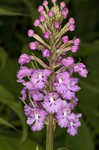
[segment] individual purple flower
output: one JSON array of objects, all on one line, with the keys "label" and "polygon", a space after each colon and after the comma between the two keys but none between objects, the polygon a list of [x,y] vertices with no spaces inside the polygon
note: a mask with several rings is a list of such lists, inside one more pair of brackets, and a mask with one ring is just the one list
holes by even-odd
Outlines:
[{"label": "individual purple flower", "polygon": [[80,48],[76,45],[72,46],[71,52],[72,51],[74,53],[76,53],[78,50]]},{"label": "individual purple flower", "polygon": [[40,20],[38,19],[37,18],[34,22],[34,26],[37,27],[40,25]]},{"label": "individual purple flower", "polygon": [[62,59],[61,63],[62,65],[67,67],[72,65],[73,63],[74,65],[74,59],[72,57],[69,57]]},{"label": "individual purple flower", "polygon": [[36,42],[30,42],[29,44],[29,48],[32,50],[36,50],[37,48],[38,43]]},{"label": "individual purple flower", "polygon": [[79,120],[79,119],[82,115],[81,114],[77,114],[71,113],[72,114],[68,115],[68,121],[67,134],[68,132],[71,136],[75,136],[77,134],[77,130],[80,125],[81,127],[81,124]]},{"label": "individual purple flower", "polygon": [[75,65],[74,68],[74,72],[78,72],[78,74],[82,77],[86,78],[88,73],[88,70],[87,70],[85,65],[83,63],[79,63]]},{"label": "individual purple flower", "polygon": [[42,101],[44,96],[39,90],[33,90],[29,92],[30,97],[35,101]]},{"label": "individual purple flower", "polygon": [[40,131],[43,127],[44,129],[44,121],[46,117],[47,114],[44,110],[40,109],[33,108],[31,112],[31,114],[30,112],[28,116],[27,117],[27,123],[30,127],[31,126],[32,131]]},{"label": "individual purple flower", "polygon": [[43,51],[42,49],[42,56],[48,58],[50,55],[50,51],[48,49],[44,49]]},{"label": "individual purple flower", "polygon": [[18,80],[16,81],[21,83],[26,81],[22,78],[29,77],[32,75],[33,71],[33,69],[29,69],[28,67],[22,66],[21,67],[18,73],[17,74],[17,75]]},{"label": "individual purple flower", "polygon": [[58,124],[61,128],[66,128],[68,125],[68,118],[67,120],[68,116],[69,114],[70,116],[71,111],[70,104],[69,104],[64,101],[64,103],[61,109],[59,109],[61,110],[56,113],[56,117]]},{"label": "individual purple flower", "polygon": [[50,35],[50,33],[48,32],[44,32],[44,37],[45,39],[49,39]]},{"label": "individual purple flower", "polygon": [[28,37],[33,37],[34,33],[35,32],[31,29],[29,29],[27,33]]},{"label": "individual purple flower", "polygon": [[68,72],[64,72],[57,74],[56,78],[56,82],[54,82],[54,86],[57,92],[62,95],[63,98],[67,100],[72,100],[75,96],[75,92],[79,91],[80,89],[80,87],[76,84],[78,83],[78,79],[74,78],[71,78]]},{"label": "individual purple flower", "polygon": [[48,4],[48,1],[46,0],[44,0],[42,5],[45,6],[49,5]]},{"label": "individual purple flower", "polygon": [[69,40],[69,37],[67,36],[63,36],[62,39],[63,43],[67,44]]},{"label": "individual purple flower", "polygon": [[53,16],[53,12],[51,10],[48,12],[48,16],[52,18]]},{"label": "individual purple flower", "polygon": [[65,8],[66,6],[65,2],[63,0],[60,4],[61,8]]},{"label": "individual purple flower", "polygon": [[34,90],[35,90],[35,88],[31,81],[26,81],[28,82],[23,82],[23,84],[27,90],[28,89],[29,91]]},{"label": "individual purple flower", "polygon": [[45,87],[45,85],[47,82],[48,77],[51,73],[51,71],[46,69],[45,70],[41,69],[43,70],[39,69],[35,71],[34,72],[32,75],[31,80],[32,84],[35,89],[41,89]]},{"label": "individual purple flower", "polygon": [[31,57],[29,55],[25,54],[21,54],[21,55],[18,60],[18,62],[21,66],[22,65],[26,63],[29,63],[31,59]]},{"label": "individual purple flower", "polygon": [[41,15],[39,19],[41,23],[42,21],[42,24],[45,20],[45,16]]},{"label": "individual purple flower", "polygon": [[62,105],[63,104],[61,99],[59,97],[57,93],[53,92],[49,93],[47,93],[47,94],[44,98],[43,106],[48,113],[53,114],[60,110],[60,109]]},{"label": "individual purple flower", "polygon": [[60,25],[61,24],[57,21],[55,21],[54,25],[55,29],[59,29]]}]

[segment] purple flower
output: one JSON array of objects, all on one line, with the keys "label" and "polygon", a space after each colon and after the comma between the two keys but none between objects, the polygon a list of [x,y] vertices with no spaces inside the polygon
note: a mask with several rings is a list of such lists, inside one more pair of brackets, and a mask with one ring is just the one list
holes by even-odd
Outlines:
[{"label": "purple flower", "polygon": [[[31,108],[27,108],[27,110],[26,109],[25,107],[25,112],[26,112],[27,116],[27,123],[30,127],[31,125],[32,130],[35,131],[40,131],[43,127],[44,129],[44,121],[46,117],[47,113],[43,110],[41,109]],[[26,111],[29,111],[28,114]]]},{"label": "purple flower", "polygon": [[44,32],[44,37],[45,39],[49,39],[50,35],[50,33],[48,32]]},{"label": "purple flower", "polygon": [[45,87],[45,85],[47,82],[48,77],[51,73],[51,71],[46,69],[44,70],[43,70],[37,69],[39,70],[34,71],[32,75],[31,80],[32,84],[35,89],[41,89]]},{"label": "purple flower", "polygon": [[57,92],[62,95],[63,98],[68,100],[72,100],[75,96],[75,92],[79,91],[80,89],[80,87],[76,84],[78,83],[78,79],[74,78],[70,78],[69,73],[67,72],[62,72],[64,73],[60,73],[56,75],[56,83],[55,81],[54,86]]},{"label": "purple flower", "polygon": [[63,42],[67,44],[69,39],[68,36],[63,36],[62,39]]},{"label": "purple flower", "polygon": [[67,133],[68,133],[73,136],[75,136],[77,134],[77,130],[80,125],[81,127],[81,124],[79,120],[79,119],[82,115],[81,114],[77,114],[71,113],[72,114],[68,115],[68,122]]},{"label": "purple flower", "polygon": [[63,65],[67,67],[72,65],[73,63],[74,65],[74,59],[72,57],[69,57],[62,59],[62,63],[61,61],[62,65]]},{"label": "purple flower", "polygon": [[30,97],[35,101],[42,101],[44,96],[40,91],[36,90],[33,90],[29,92]]},{"label": "purple flower", "polygon": [[18,80],[16,81],[21,83],[26,81],[22,78],[29,77],[32,75],[33,71],[33,69],[29,69],[28,67],[22,66],[21,67],[18,73],[17,74],[17,75]]},{"label": "purple flower", "polygon": [[36,42],[30,42],[29,44],[29,48],[32,50],[36,50],[37,48],[38,43]]},{"label": "purple flower", "polygon": [[79,63],[75,65],[74,68],[74,72],[78,72],[78,74],[82,77],[86,78],[88,73],[88,70],[87,70],[85,65],[83,63]]},{"label": "purple flower", "polygon": [[43,50],[42,51],[42,56],[48,58],[50,55],[50,51],[47,49]]},{"label": "purple flower", "polygon": [[68,124],[68,116],[70,115],[71,111],[70,104],[69,104],[64,101],[64,104],[60,111],[57,112],[56,117],[58,124],[61,128],[66,128]]},{"label": "purple flower", "polygon": [[44,98],[43,106],[48,113],[53,114],[60,110],[60,109],[62,105],[63,104],[61,99],[59,98],[58,94],[54,92],[55,93],[47,93],[47,94]]},{"label": "purple flower", "polygon": [[29,55],[25,54],[21,54],[21,55],[18,60],[18,62],[21,66],[22,65],[26,63],[29,63],[31,59],[31,57]]},{"label": "purple flower", "polygon": [[35,32],[31,29],[29,29],[27,33],[28,37],[33,37],[34,33]]}]

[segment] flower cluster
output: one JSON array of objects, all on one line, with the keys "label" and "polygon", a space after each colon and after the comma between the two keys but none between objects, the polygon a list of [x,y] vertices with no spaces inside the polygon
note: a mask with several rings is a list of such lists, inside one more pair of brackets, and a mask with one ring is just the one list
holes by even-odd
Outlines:
[{"label": "flower cluster", "polygon": [[[43,39],[38,35],[31,29],[28,30],[28,37],[36,39],[34,41],[29,43],[29,46],[31,55],[23,54],[19,57],[18,63],[20,64],[20,69],[17,75],[18,80],[16,81],[23,85],[23,89],[21,91],[21,101],[25,104],[24,109],[25,114],[27,118],[27,123],[33,131],[38,131],[44,128],[44,124],[48,124],[47,119],[49,115],[53,115],[53,127],[56,123],[62,128],[66,128],[67,133],[73,136],[77,134],[77,128],[81,125],[80,120],[81,114],[75,114],[73,111],[78,102],[78,97],[77,99],[76,94],[80,89],[79,84],[78,86],[79,79],[72,76],[77,72],[81,77],[86,78],[88,73],[85,65],[80,62],[76,63],[72,56],[68,56],[76,52],[79,48],[80,42],[80,38],[69,39],[68,32],[75,30],[75,19],[72,17],[68,19],[68,16],[69,11],[65,2],[60,2],[60,6],[56,4],[56,0],[52,0],[53,5],[51,9],[48,6],[48,1],[44,0],[42,4],[38,7],[38,11],[40,14],[39,18],[34,21],[33,25],[39,29],[40,28],[43,34]],[[39,69],[26,66],[23,65],[30,63],[31,66],[33,62],[39,63],[43,69]],[[38,51],[42,53],[42,57],[46,58],[46,63],[38,57],[34,55],[34,51]],[[62,23],[66,18],[68,21],[64,27]]]}]

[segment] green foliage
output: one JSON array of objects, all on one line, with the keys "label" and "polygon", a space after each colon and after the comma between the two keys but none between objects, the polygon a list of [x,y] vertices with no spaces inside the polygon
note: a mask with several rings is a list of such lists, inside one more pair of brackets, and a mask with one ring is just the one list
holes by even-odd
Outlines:
[{"label": "green foliage", "polygon": [[[36,10],[41,1],[31,0],[0,0],[0,46],[1,44],[0,51],[0,150],[34,150],[37,148],[37,144],[43,145],[44,148],[45,132],[35,133],[28,132],[23,111],[23,107],[19,99],[21,86],[16,83],[16,74],[19,68],[17,62],[18,57],[22,51],[27,51],[27,46],[28,40],[26,36],[27,30],[28,28],[32,28],[33,20],[35,18],[39,15]],[[98,11],[99,7],[99,1],[95,0],[96,1],[90,0],[65,0],[70,9],[71,15],[75,17],[77,24],[77,28],[75,34],[81,38],[81,43],[80,50],[73,56],[76,58],[83,61],[86,64],[89,71],[88,79],[80,79],[81,92],[78,93],[79,101],[79,112],[83,112],[83,119],[82,124],[83,124],[81,128],[79,128],[79,132],[77,136],[73,137],[66,135],[66,131],[57,127],[55,135],[55,149],[62,150],[94,150],[95,146],[99,145],[99,138],[95,138],[99,136],[99,67],[98,69],[99,63],[99,19],[99,15]],[[35,30],[41,34],[41,32],[37,29]],[[41,150],[41,146],[39,149]]]}]

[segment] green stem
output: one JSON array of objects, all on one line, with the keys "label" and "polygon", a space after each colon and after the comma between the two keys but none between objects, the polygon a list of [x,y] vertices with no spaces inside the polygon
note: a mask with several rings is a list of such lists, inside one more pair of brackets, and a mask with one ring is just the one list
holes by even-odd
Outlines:
[{"label": "green stem", "polygon": [[54,137],[53,132],[53,117],[54,116],[50,115],[48,117],[48,122],[46,134],[46,150],[53,150],[53,141]]}]

